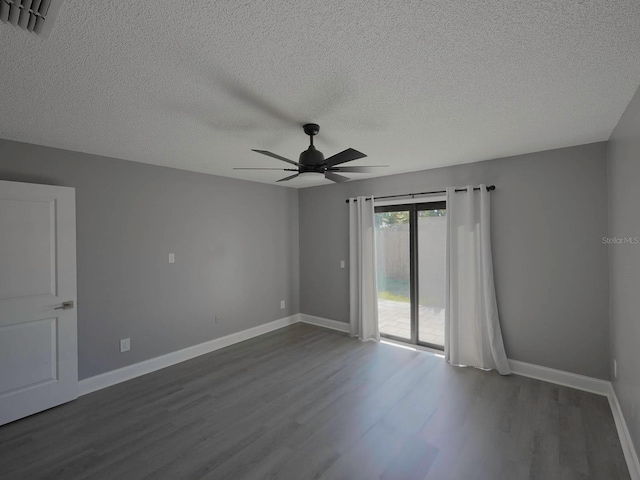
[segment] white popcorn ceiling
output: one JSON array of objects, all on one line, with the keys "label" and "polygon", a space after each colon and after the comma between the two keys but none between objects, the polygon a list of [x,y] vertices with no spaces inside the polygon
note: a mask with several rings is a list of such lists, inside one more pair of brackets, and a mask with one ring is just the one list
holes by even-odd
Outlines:
[{"label": "white popcorn ceiling", "polygon": [[[606,140],[640,83],[640,2],[636,0],[410,1],[334,0],[316,1],[131,1],[65,0],[47,41],[7,24],[0,24],[0,137],[8,139],[177,168],[270,183],[288,175],[282,171],[233,171],[233,167],[288,167],[283,162],[251,152],[251,148],[266,149],[295,160],[309,142],[302,129],[279,120],[253,104],[231,94],[230,82],[301,123],[314,121],[322,126],[315,145],[328,156],[351,146],[369,155],[351,165],[389,164],[379,175],[418,170]],[[280,185],[298,187],[297,180]],[[349,174],[353,179],[372,176]]]}]

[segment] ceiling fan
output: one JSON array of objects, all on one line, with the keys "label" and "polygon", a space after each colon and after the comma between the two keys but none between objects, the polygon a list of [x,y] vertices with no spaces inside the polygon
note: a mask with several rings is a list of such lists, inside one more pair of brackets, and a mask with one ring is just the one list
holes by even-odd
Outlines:
[{"label": "ceiling fan", "polygon": [[387,166],[363,166],[343,167],[338,165],[355,160],[368,156],[354,149],[349,148],[326,159],[325,160],[323,153],[316,149],[313,143],[313,137],[319,133],[320,126],[312,123],[303,125],[304,132],[310,137],[310,144],[308,148],[300,154],[298,162],[294,161],[268,151],[252,149],[253,151],[278,159],[295,166],[297,168],[285,168],[281,169],[273,168],[234,168],[234,170],[279,170],[295,172],[296,173],[281,179],[278,182],[288,181],[297,177],[302,176],[315,179],[324,175],[325,178],[337,183],[345,182],[350,179],[336,172],[353,173],[372,173],[377,170],[374,169]]}]

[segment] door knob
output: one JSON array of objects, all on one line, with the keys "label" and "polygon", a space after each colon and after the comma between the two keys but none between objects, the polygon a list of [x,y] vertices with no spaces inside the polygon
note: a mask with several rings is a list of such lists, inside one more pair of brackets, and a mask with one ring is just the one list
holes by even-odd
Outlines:
[{"label": "door knob", "polygon": [[72,301],[64,301],[60,307],[55,307],[55,310],[63,309],[64,310],[73,309],[74,307],[74,302]]}]

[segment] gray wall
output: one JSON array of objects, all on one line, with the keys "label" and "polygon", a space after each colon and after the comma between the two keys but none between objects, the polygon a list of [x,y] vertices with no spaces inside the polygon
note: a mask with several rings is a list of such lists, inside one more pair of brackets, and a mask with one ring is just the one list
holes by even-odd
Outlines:
[{"label": "gray wall", "polygon": [[405,174],[304,189],[300,193],[300,248],[301,312],[347,323],[349,312],[349,290],[348,269],[339,269],[340,259],[348,259],[348,210],[344,199],[359,195],[386,195],[442,189],[446,186],[486,183],[498,187],[492,194],[492,232],[496,288],[506,349],[509,358],[604,379],[609,379],[608,275],[607,250],[600,240],[607,230],[606,143],[587,145]]},{"label": "gray wall", "polygon": [[[640,244],[624,244],[613,244],[608,247],[610,264],[610,308],[611,330],[611,354],[618,362],[618,377],[613,379],[614,387],[636,449],[640,455],[640,389]],[[638,184],[640,177],[640,89],[635,95],[611,136],[608,147],[609,217],[609,237],[640,237],[640,188]]]},{"label": "gray wall", "polygon": [[[0,140],[0,179],[6,180],[76,187],[77,217],[79,376],[85,378],[258,325],[299,312],[298,223],[298,194],[296,190],[8,141]],[[119,353],[119,338],[131,337],[131,352]],[[176,254],[176,264],[168,264],[169,252]],[[287,309],[280,310],[280,299],[287,300]],[[221,318],[220,324],[214,324],[214,314]]]},{"label": "gray wall", "polygon": [[[600,143],[533,154],[334,185],[295,190],[25,144],[0,140],[0,179],[70,186],[77,188],[77,210],[80,379],[84,378],[300,312],[348,322],[348,269],[340,269],[340,259],[348,260],[348,222],[345,198],[368,194],[380,195],[439,189],[445,186],[486,183],[498,186],[492,194],[492,229],[497,294],[507,352],[510,358],[601,378],[609,378],[607,250],[600,239],[607,234],[605,143]],[[132,352],[120,354],[117,341],[126,336],[132,339]],[[176,265],[167,264],[167,253],[176,253]],[[620,182],[633,180],[634,176],[623,173]],[[287,308],[280,311],[279,300],[287,299]],[[215,314],[223,320],[217,325],[212,321]],[[300,277],[298,273],[298,244],[300,249]],[[622,358],[622,365],[638,365]],[[631,186],[620,189],[632,195]],[[628,221],[638,219],[629,213]]]}]

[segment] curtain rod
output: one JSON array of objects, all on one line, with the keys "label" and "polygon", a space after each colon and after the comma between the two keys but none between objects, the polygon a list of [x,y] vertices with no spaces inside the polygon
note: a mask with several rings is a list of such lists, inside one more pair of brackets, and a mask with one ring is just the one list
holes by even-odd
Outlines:
[{"label": "curtain rod", "polygon": [[[392,198],[402,197],[409,196],[413,198],[417,195],[443,194],[447,191],[445,190],[441,190],[439,191],[422,192],[405,194],[382,196],[374,197],[374,200]],[[487,191],[492,191],[496,189],[495,185],[491,185],[486,187]],[[468,189],[456,189],[455,192],[466,192]],[[480,190],[480,187],[475,187],[473,191]],[[346,199],[345,202],[349,204],[349,199]],[[352,201],[357,202],[357,198]],[[365,199],[370,201],[370,198]]]}]

